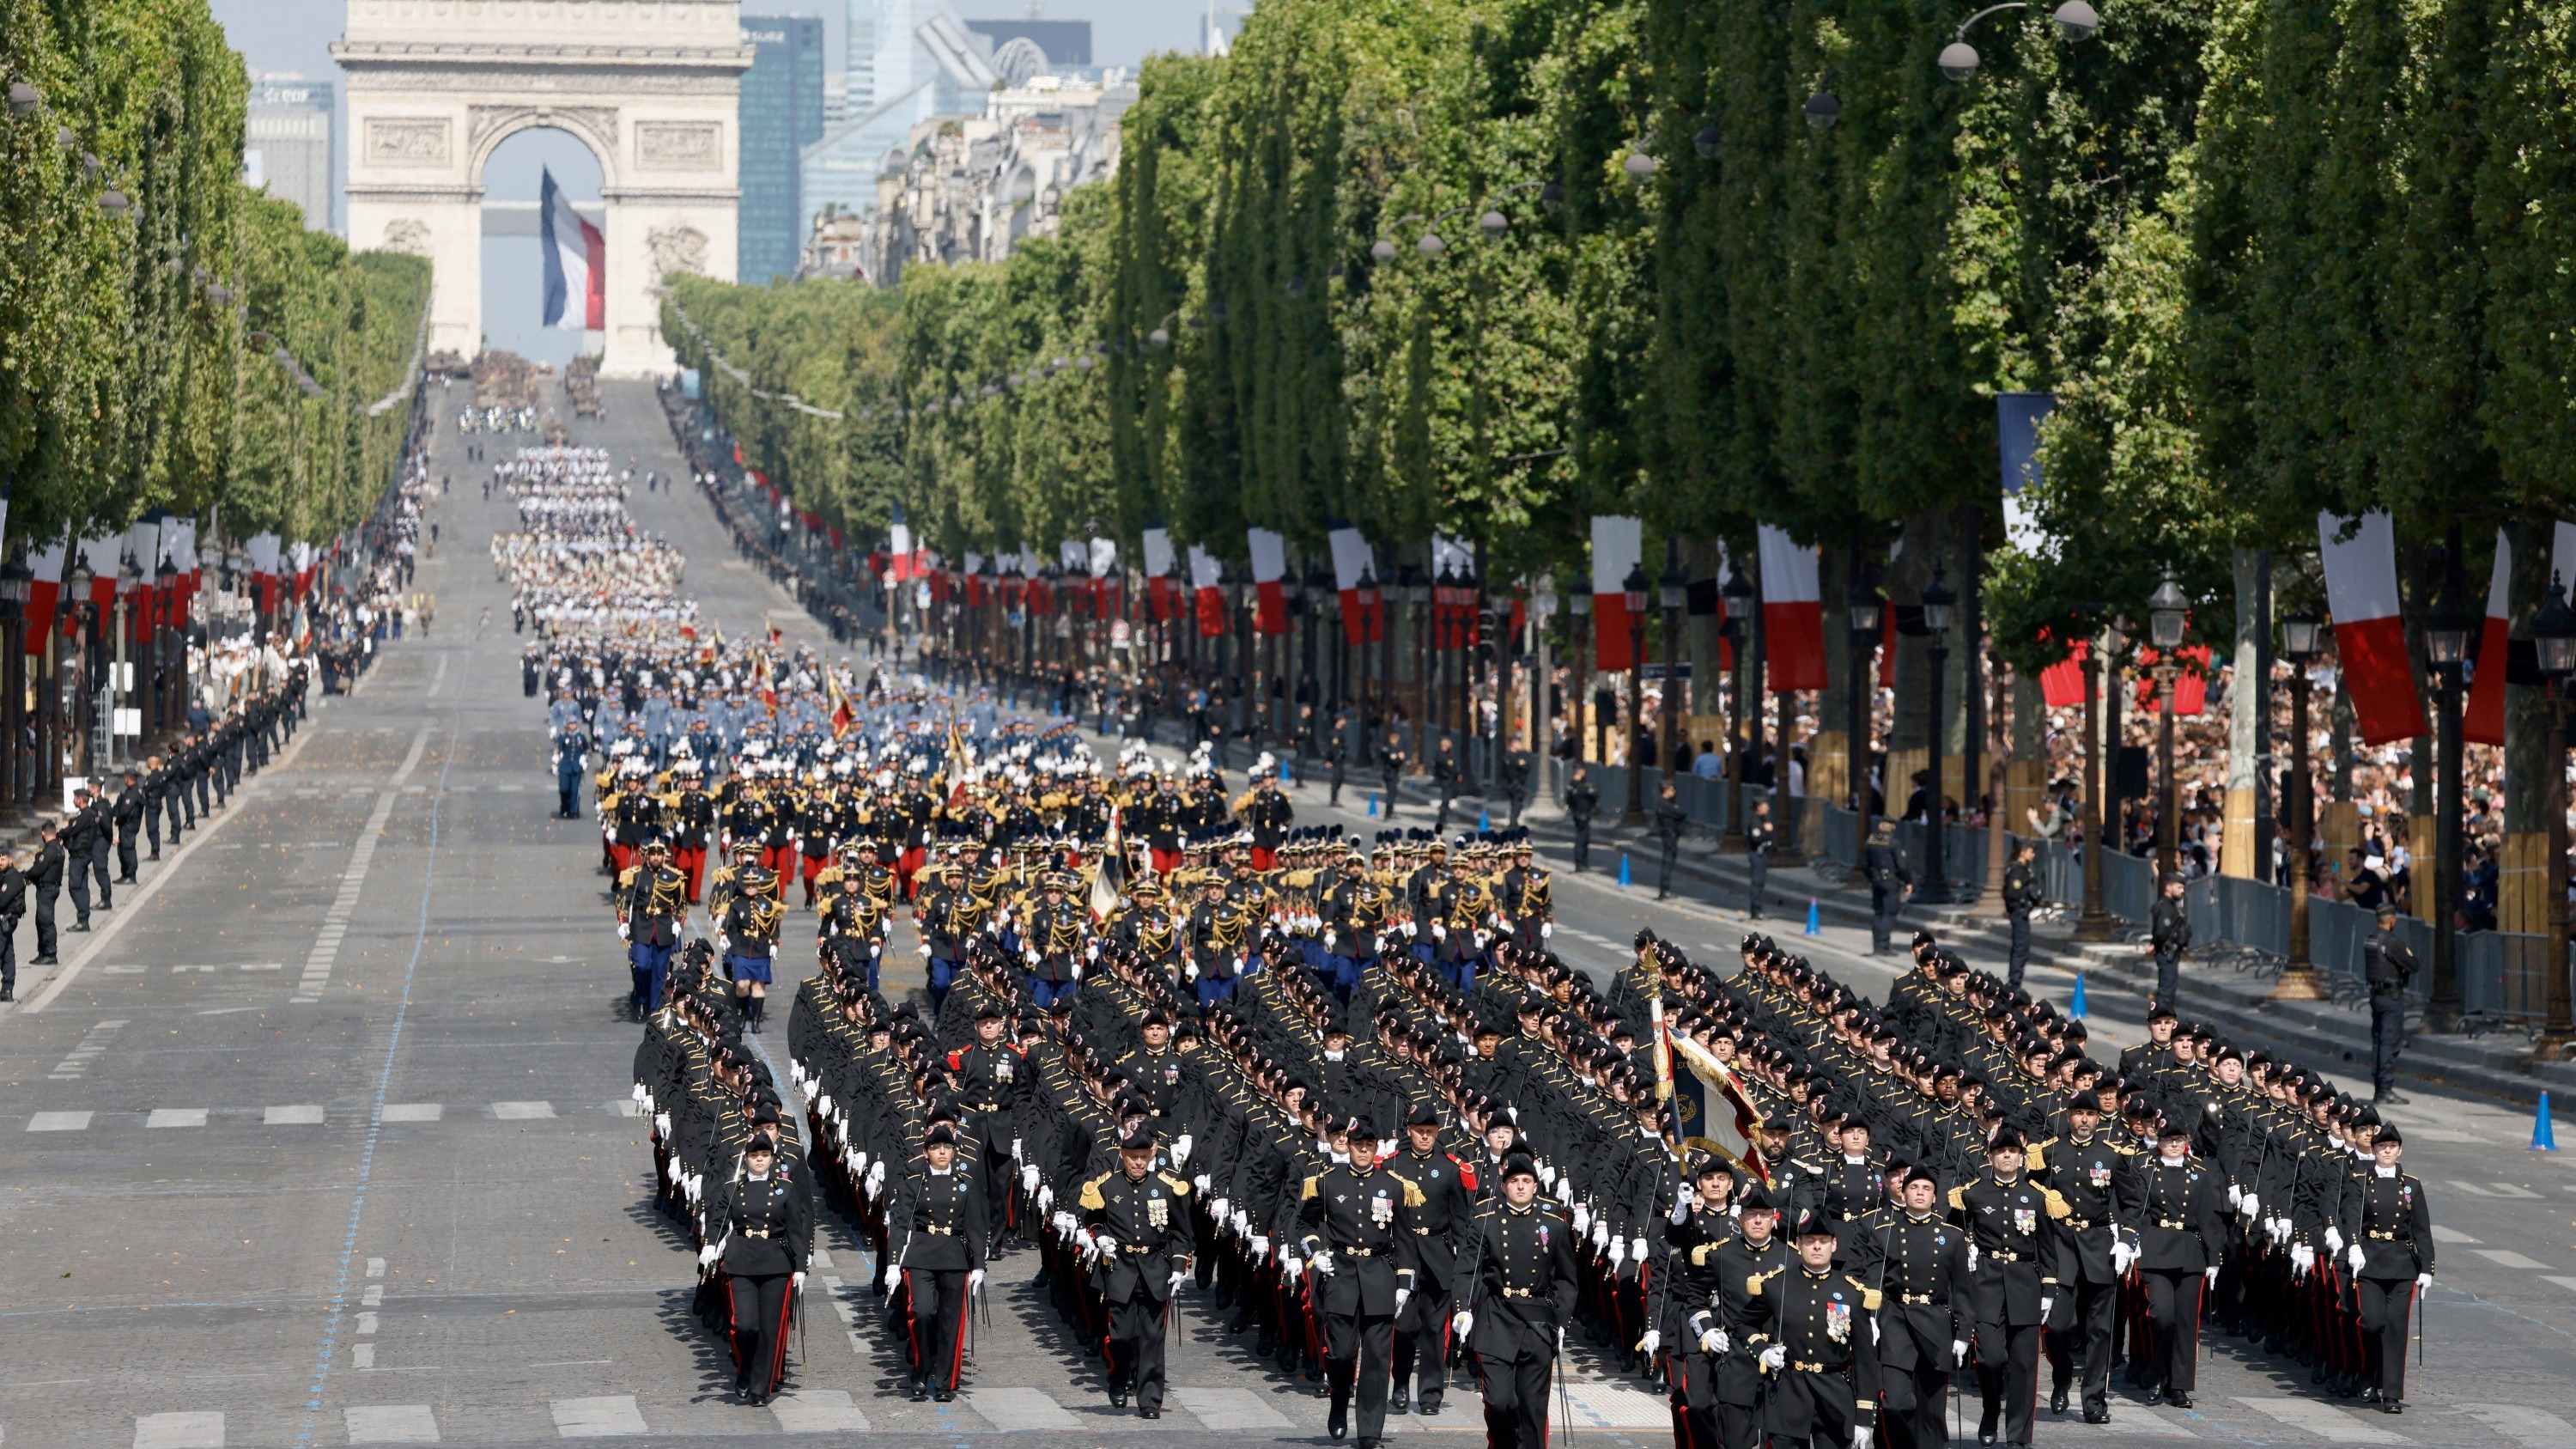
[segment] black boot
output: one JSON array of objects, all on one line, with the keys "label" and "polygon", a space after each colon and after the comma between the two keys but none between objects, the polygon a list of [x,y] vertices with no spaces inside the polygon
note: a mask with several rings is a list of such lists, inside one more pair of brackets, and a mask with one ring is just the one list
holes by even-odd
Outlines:
[{"label": "black boot", "polygon": [[1391,1414],[1401,1415],[1409,1412],[1410,1402],[1409,1390],[1399,1381],[1390,1386],[1387,1407],[1387,1411]]},{"label": "black boot", "polygon": [[1328,1418],[1328,1434],[1332,1440],[1339,1441],[1345,1438],[1348,1432],[1348,1397],[1341,1394],[1336,1394],[1332,1397]]}]

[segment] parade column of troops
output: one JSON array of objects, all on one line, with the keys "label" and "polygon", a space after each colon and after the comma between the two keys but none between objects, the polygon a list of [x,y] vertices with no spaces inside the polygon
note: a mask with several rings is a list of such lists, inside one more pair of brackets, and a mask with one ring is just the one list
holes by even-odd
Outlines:
[{"label": "parade column of troops", "polygon": [[[1265,761],[1239,792],[1201,755],[1176,768],[1136,749],[1103,762],[1076,735],[826,662],[767,633],[727,640],[680,599],[676,554],[647,581],[566,572],[577,539],[637,546],[599,471],[551,451],[508,465],[533,532],[495,556],[537,608],[527,692],[548,691],[558,769],[588,769],[638,1019],[634,1096],[650,1119],[659,1201],[701,1244],[701,1315],[733,1342],[739,1393],[764,1400],[787,1375],[786,1329],[819,1219],[834,1218],[875,1253],[886,1328],[904,1344],[914,1398],[953,1396],[986,1262],[1033,1250],[1056,1310],[1098,1354],[1111,1401],[1159,1416],[1170,1314],[1186,1304],[1329,1394],[1332,1435],[1377,1441],[1387,1413],[1441,1413],[1456,1367],[1472,1375],[1494,1443],[1540,1444],[1568,1329],[1670,1393],[1677,1443],[1743,1449],[1763,1439],[1940,1444],[1956,1374],[1973,1377],[1983,1441],[2028,1444],[2044,1365],[2054,1411],[2106,1423],[2112,1371],[2148,1397],[2188,1406],[2203,1327],[2297,1359],[2322,1390],[2402,1408],[2408,1312],[2435,1266],[2427,1200],[2392,1126],[2300,1064],[2247,1053],[2165,1011],[2114,1065],[2087,1057],[2085,1028],[1917,934],[1913,970],[1877,1005],[1760,935],[1725,975],[1647,932],[1606,987],[1553,954],[1550,885],[1523,838],[1387,832],[1368,843],[1297,824]],[[772,990],[784,991],[793,1111],[756,1045]],[[888,989],[883,968],[899,913],[914,921],[927,989]],[[1701,1092],[1665,1095],[1655,1021],[1699,1068]],[[1676,1120],[1684,1098],[1737,1125]],[[787,920],[813,916],[811,955]]]}]

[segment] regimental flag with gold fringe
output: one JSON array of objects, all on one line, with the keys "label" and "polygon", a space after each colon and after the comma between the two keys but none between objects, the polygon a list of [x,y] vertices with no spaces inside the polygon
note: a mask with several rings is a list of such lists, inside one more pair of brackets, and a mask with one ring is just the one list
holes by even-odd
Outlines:
[{"label": "regimental flag with gold fringe", "polygon": [[1757,1151],[1760,1114],[1734,1074],[1704,1048],[1687,1037],[1671,1037],[1668,1044],[1676,1065],[1674,1101],[1684,1145],[1715,1153],[1767,1185],[1770,1176]]}]

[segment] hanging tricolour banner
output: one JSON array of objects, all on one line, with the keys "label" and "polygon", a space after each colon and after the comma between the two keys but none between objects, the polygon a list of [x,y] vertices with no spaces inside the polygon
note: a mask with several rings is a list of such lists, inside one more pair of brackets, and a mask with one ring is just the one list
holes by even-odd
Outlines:
[{"label": "hanging tricolour banner", "polygon": [[1719,1154],[1744,1171],[1769,1183],[1767,1168],[1758,1151],[1757,1135],[1761,1118],[1748,1093],[1728,1067],[1687,1035],[1671,1034],[1668,1045],[1674,1062],[1675,1109],[1686,1144]]},{"label": "hanging tricolour banner", "polygon": [[1200,631],[1204,637],[1220,637],[1226,632],[1227,612],[1222,590],[1222,569],[1220,563],[1207,555],[1201,546],[1190,545],[1188,559]]},{"label": "hanging tricolour banner", "polygon": [[1168,529],[1161,526],[1152,526],[1143,530],[1144,567],[1148,585],[1148,600],[1152,618],[1157,622],[1177,617],[1179,610],[1179,584],[1172,576],[1174,556]]},{"label": "hanging tricolour banner", "polygon": [[26,608],[27,627],[25,637],[30,654],[44,653],[46,636],[53,624],[69,548],[65,542],[55,542],[31,553],[28,560],[32,573],[29,598]]},{"label": "hanging tricolour banner", "polygon": [[1253,528],[1246,530],[1256,599],[1255,626],[1259,633],[1271,635],[1286,634],[1289,628],[1284,589],[1284,536],[1269,530]]},{"label": "hanging tricolour banner", "polygon": [[1785,532],[1766,524],[1759,527],[1758,549],[1760,562],[1765,655],[1770,690],[1779,693],[1826,688],[1827,679],[1818,559],[1815,549],[1797,544]]},{"label": "hanging tricolour banner", "polygon": [[2377,745],[2422,736],[2427,728],[2406,647],[2391,520],[2386,512],[2371,512],[2354,522],[2320,512],[2318,529],[2337,654],[2364,744]]},{"label": "hanging tricolour banner", "polygon": [[604,287],[606,266],[604,236],[600,229],[581,217],[547,170],[541,172],[540,226],[543,263],[543,326],[568,330],[605,331]]},{"label": "hanging tricolour banner", "polygon": [[1637,517],[1597,515],[1591,519],[1591,567],[1596,669],[1603,673],[1620,672],[1630,668],[1630,627],[1625,600],[1625,579],[1640,564],[1642,556],[1642,527]]},{"label": "hanging tricolour banner", "polygon": [[1372,549],[1357,527],[1341,520],[1328,521],[1328,545],[1332,560],[1346,643],[1356,645],[1377,642],[1383,639],[1383,606],[1374,596],[1362,599],[1363,579],[1374,582]]}]

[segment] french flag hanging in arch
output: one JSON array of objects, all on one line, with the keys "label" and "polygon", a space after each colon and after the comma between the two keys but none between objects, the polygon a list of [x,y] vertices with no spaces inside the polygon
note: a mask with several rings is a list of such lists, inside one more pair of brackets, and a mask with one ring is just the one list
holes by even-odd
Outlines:
[{"label": "french flag hanging in arch", "polygon": [[566,330],[605,331],[605,248],[602,230],[581,217],[547,170],[542,173],[540,214],[543,263],[543,325]]}]

